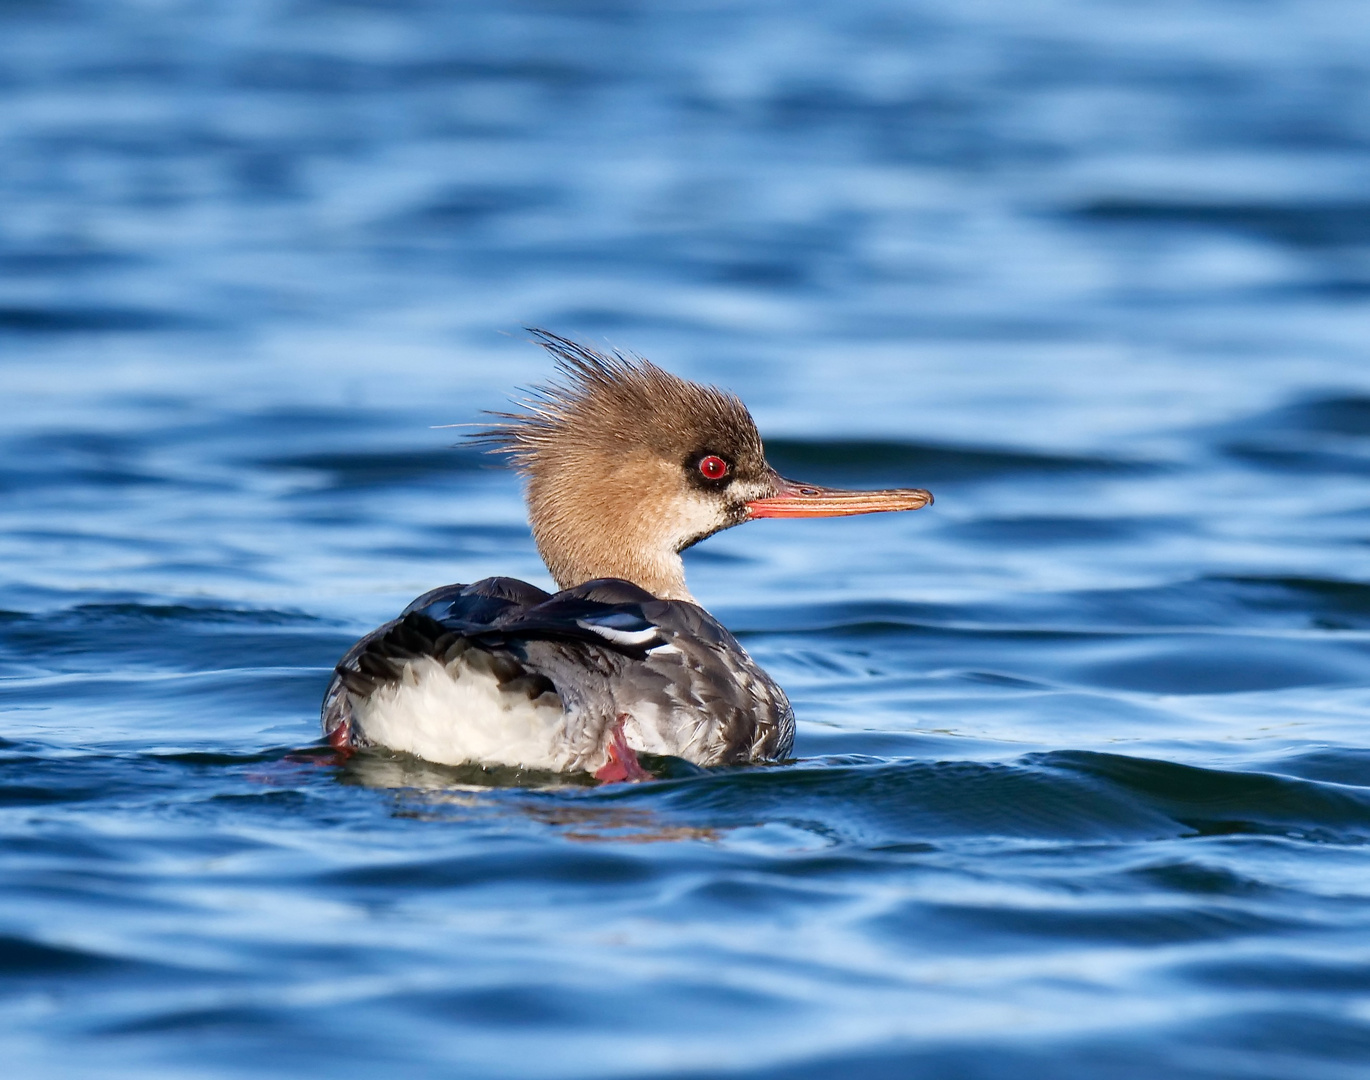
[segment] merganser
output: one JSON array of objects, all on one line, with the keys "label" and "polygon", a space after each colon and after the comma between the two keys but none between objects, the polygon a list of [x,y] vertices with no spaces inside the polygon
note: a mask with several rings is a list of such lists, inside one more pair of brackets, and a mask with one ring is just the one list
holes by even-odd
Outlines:
[{"label": "merganser", "polygon": [[797,483],[780,477],[767,463],[756,424],[740,399],[678,377],[637,356],[600,353],[544,330],[529,330],[555,360],[562,381],[536,387],[519,412],[495,413],[498,423],[474,436],[510,458],[525,479],[530,522],[539,552],[561,591],[551,594],[523,581],[498,577],[437,588],[418,597],[396,618],[359,640],[338,664],[322,705],[323,730],[339,750],[378,745],[442,764],[499,765],[560,772],[588,772],[605,781],[645,778],[636,754],[672,755],[705,766],[781,760],[792,750],[795,718],[786,694],[687,590],[680,552],[721,530],[755,519],[836,516],[917,509],[934,501],[925,489],[847,491]]}]

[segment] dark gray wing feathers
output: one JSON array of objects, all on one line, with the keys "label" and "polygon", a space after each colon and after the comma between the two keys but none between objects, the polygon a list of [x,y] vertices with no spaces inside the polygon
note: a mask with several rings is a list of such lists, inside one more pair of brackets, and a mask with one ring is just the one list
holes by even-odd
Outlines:
[{"label": "dark gray wing feathers", "polygon": [[793,740],[793,716],[784,694],[719,622],[695,604],[660,600],[629,582],[612,579],[592,581],[554,595],[512,578],[490,578],[471,585],[449,585],[421,595],[398,618],[359,640],[338,664],[323,704],[323,726],[329,737],[356,745],[363,739],[351,723],[349,695],[363,698],[402,676],[406,661],[429,656],[445,664],[463,655],[466,665],[488,670],[503,692],[525,694],[532,700],[549,693],[559,696],[567,708],[633,711],[633,706],[651,704],[664,723],[672,724],[683,755],[706,765],[784,758]]}]

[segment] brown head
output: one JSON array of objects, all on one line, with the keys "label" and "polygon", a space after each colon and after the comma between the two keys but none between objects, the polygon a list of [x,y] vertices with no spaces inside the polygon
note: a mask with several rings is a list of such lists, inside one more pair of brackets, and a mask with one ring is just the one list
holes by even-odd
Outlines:
[{"label": "brown head", "polygon": [[536,388],[523,412],[494,414],[505,421],[475,436],[510,456],[526,478],[531,527],[540,553],[561,589],[601,576],[626,579],[662,598],[690,600],[679,552],[714,533],[754,518],[830,516],[920,508],[933,500],[926,490],[840,491],[784,480],[767,464],[758,431],[746,407],[735,396],[676,377],[645,360],[616,353],[607,356],[543,330],[531,330],[536,340],[555,357],[564,382]]}]

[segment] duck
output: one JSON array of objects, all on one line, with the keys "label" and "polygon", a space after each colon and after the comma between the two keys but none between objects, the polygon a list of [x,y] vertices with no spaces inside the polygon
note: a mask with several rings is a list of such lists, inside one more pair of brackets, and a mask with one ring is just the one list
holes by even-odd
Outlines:
[{"label": "duck", "polygon": [[724,390],[684,379],[635,354],[599,351],[546,330],[530,329],[533,341],[551,353],[557,374],[472,436],[521,473],[533,540],[559,592],[505,576],[433,588],[352,646],[335,667],[322,704],[323,735],[337,752],[379,748],[443,765],[503,766],[538,772],[587,773],[605,783],[649,778],[638,755],[678,758],[704,768],[784,761],[792,751],[796,718],[785,692],[688,590],[681,553],[720,531],[754,520],[842,516],[919,509],[934,502],[926,489],[842,490],[788,480],[769,465],[756,424],[743,402]]}]

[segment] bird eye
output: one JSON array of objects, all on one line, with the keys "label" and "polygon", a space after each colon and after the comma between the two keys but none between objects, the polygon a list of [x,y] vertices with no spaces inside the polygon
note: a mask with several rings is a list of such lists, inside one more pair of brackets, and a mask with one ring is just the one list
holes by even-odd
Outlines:
[{"label": "bird eye", "polygon": [[713,480],[721,479],[728,473],[729,469],[727,462],[717,455],[710,455],[703,458],[699,463],[698,469],[706,479]]}]

